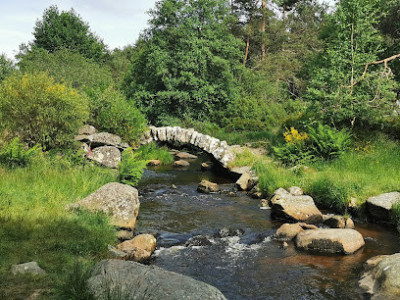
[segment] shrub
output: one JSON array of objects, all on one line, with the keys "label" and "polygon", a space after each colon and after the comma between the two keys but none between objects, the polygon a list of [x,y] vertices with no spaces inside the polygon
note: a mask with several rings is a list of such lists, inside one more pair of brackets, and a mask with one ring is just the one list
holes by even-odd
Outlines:
[{"label": "shrub", "polygon": [[312,150],[315,156],[328,160],[339,156],[349,149],[351,142],[351,135],[349,131],[345,130],[339,131],[326,125],[319,123],[315,128],[308,126],[308,135],[312,144]]},{"label": "shrub", "polygon": [[28,52],[20,58],[18,65],[21,71],[25,73],[29,73],[37,71],[49,73],[48,74],[60,83],[64,83],[68,86],[83,91],[96,87],[101,88],[105,88],[112,85],[113,81],[111,73],[107,68],[103,67],[78,53],[71,50],[65,49],[50,53],[43,49],[39,49],[35,48]]},{"label": "shrub", "polygon": [[301,163],[305,163],[310,161],[314,158],[311,150],[309,146],[309,138],[307,133],[302,133],[295,129],[292,127],[284,132],[285,142],[281,147],[273,147],[274,155],[284,163],[288,165],[293,165]]},{"label": "shrub", "polygon": [[143,114],[135,107],[135,103],[126,99],[124,95],[112,87],[109,87],[103,91],[99,89],[95,89],[89,92],[90,98],[89,104],[91,117],[94,127],[120,135],[124,139],[130,141],[137,141],[140,135],[144,133],[147,128],[146,120]]},{"label": "shrub", "polygon": [[39,144],[46,150],[50,148],[58,147],[69,143],[70,138],[78,129],[88,117],[88,99],[73,89],[67,87],[63,84],[55,83],[53,79],[44,73],[22,74],[15,74],[7,78],[0,87],[0,129],[6,130],[14,135],[19,137],[30,144]]},{"label": "shrub", "polygon": [[10,168],[20,166],[24,166],[28,165],[31,160],[41,152],[41,149],[39,145],[36,145],[28,150],[25,145],[21,142],[18,137],[7,143],[0,148],[0,164]]},{"label": "shrub", "polygon": [[138,153],[133,152],[132,148],[128,148],[123,151],[122,156],[122,160],[119,166],[119,174],[120,182],[132,185],[136,185],[140,180],[146,167],[146,161],[141,159]]},{"label": "shrub", "polygon": [[351,142],[351,135],[349,131],[345,130],[339,131],[326,125],[318,123],[316,127],[307,126],[307,132],[300,132],[292,127],[284,133],[285,141],[286,143],[282,146],[273,148],[275,156],[287,165],[292,165],[314,161],[319,159],[328,160],[335,158],[341,155],[350,148]]}]

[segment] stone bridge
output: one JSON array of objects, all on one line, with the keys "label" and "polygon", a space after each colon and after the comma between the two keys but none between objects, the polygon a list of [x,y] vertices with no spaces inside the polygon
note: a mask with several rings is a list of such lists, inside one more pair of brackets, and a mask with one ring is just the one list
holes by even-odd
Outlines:
[{"label": "stone bridge", "polygon": [[224,168],[228,168],[228,166],[235,158],[235,154],[232,147],[228,145],[226,141],[220,141],[219,139],[197,132],[193,128],[187,129],[179,127],[157,127],[151,126],[149,131],[145,134],[145,139],[141,141],[143,145],[154,141],[159,142],[187,144],[198,148],[212,155],[217,161],[221,163]]}]

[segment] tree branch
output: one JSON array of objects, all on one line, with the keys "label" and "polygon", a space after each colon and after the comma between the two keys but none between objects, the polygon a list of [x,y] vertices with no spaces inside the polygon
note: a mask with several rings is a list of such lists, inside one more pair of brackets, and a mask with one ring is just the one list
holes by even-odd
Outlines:
[{"label": "tree branch", "polygon": [[400,58],[400,54],[397,54],[385,59],[373,62],[367,63],[365,66],[364,72],[363,73],[361,77],[356,81],[352,82],[350,86],[347,87],[351,88],[353,87],[364,79],[367,73],[368,69],[369,66],[374,65],[382,64],[383,63],[385,67],[385,70],[388,70],[387,75],[388,77],[391,73],[391,69],[388,66],[388,62],[392,61],[396,59]]}]

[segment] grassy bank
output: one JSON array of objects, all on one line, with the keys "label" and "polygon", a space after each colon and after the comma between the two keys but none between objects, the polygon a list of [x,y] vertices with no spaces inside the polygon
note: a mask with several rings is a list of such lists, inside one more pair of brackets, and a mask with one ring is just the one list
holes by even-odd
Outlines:
[{"label": "grassy bank", "polygon": [[304,167],[296,168],[285,167],[276,161],[263,157],[262,159],[253,157],[248,152],[238,158],[238,164],[242,165],[244,161],[254,162],[253,166],[259,176],[261,190],[270,195],[279,187],[287,188],[294,185],[302,187],[306,193],[312,195],[317,203],[322,206],[344,212],[352,200],[361,205],[368,197],[378,195],[382,193],[400,190],[400,142],[389,140],[383,136],[370,143],[364,143],[364,147],[356,147],[331,161],[321,161],[308,164]]},{"label": "grassy bank", "polygon": [[[41,299],[62,299],[62,295],[58,293],[60,286],[69,281],[68,276],[72,273],[77,264],[81,266],[90,265],[105,256],[107,252],[107,244],[115,242],[115,234],[106,217],[102,215],[83,213],[68,213],[65,209],[66,204],[73,202],[89,194],[106,183],[115,180],[116,176],[113,171],[94,166],[73,166],[61,159],[48,159],[40,158],[28,167],[11,169],[0,168],[0,299],[26,299],[37,290],[41,290]],[[40,266],[47,271],[47,276],[33,278],[29,276],[14,276],[9,272],[12,265],[36,260]]]}]

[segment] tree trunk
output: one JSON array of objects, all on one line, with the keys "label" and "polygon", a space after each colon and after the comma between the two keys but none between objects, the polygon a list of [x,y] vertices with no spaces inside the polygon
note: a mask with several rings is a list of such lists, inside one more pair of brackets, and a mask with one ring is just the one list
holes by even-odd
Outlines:
[{"label": "tree trunk", "polygon": [[262,0],[262,22],[261,29],[262,35],[261,52],[261,56],[263,60],[265,58],[266,50],[265,40],[266,24],[266,17],[267,1],[269,0]]},{"label": "tree trunk", "polygon": [[282,15],[283,21],[284,25],[286,21],[286,7],[287,6],[283,5],[282,11],[283,17]]},{"label": "tree trunk", "polygon": [[246,45],[245,57],[244,58],[243,65],[246,66],[248,57],[249,49],[250,40],[250,36],[248,34],[247,38]]}]

